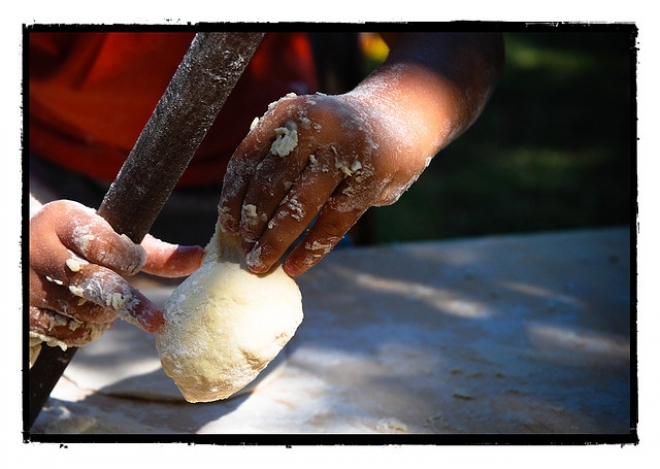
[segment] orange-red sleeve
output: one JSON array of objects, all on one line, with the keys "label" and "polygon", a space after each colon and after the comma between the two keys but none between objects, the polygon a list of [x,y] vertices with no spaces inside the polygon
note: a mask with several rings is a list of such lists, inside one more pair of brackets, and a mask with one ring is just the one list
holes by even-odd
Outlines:
[{"label": "orange-red sleeve", "polygon": [[[126,158],[188,48],[194,34],[183,32],[120,32],[114,33],[92,32],[34,32],[29,34],[29,152],[70,169],[104,181],[112,181]],[[291,91],[312,92],[316,90],[316,79],[311,50],[305,34],[285,33],[272,33],[267,35],[224,107],[180,182],[181,187],[221,182],[228,159],[246,133],[253,118],[262,114],[268,103]]]}]

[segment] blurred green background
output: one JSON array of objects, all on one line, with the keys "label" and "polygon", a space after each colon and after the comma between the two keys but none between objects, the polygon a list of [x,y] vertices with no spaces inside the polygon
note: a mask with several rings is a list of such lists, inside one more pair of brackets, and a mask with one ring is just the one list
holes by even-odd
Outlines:
[{"label": "blurred green background", "polygon": [[635,38],[632,28],[620,31],[592,32],[585,28],[586,32],[518,32],[506,34],[506,67],[504,76],[481,117],[464,135],[440,153],[416,183],[393,206],[370,209],[368,218],[378,243],[383,243],[618,225],[632,225],[631,171],[634,161],[635,136],[634,132]]}]

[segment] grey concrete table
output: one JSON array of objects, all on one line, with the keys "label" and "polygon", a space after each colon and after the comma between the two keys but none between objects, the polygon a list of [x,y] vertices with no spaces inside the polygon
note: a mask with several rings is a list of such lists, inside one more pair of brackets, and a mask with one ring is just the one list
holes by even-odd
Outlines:
[{"label": "grey concrete table", "polygon": [[[152,337],[127,324],[119,324],[100,340],[80,350],[35,423],[33,433],[281,433],[606,434],[629,434],[631,423],[631,333],[631,230],[618,228],[508,236],[335,250],[318,266],[299,279],[305,312],[303,324],[280,358],[268,368],[251,392],[226,401],[208,404],[186,404],[160,368]],[[145,294],[163,303],[172,287],[145,288]]]}]

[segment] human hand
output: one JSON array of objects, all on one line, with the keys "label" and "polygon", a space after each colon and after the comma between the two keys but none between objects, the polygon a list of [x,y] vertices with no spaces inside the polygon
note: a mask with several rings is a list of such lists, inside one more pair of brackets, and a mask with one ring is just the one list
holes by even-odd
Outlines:
[{"label": "human hand", "polygon": [[348,94],[339,96],[312,95],[308,96],[288,96],[273,104],[236,150],[229,164],[219,207],[220,226],[228,234],[240,237],[243,247],[247,252],[247,266],[257,274],[269,270],[317,216],[316,221],[284,262],[284,271],[293,276],[301,274],[321,260],[343,237],[369,207],[392,204],[414,182],[430,161],[430,155],[414,152],[412,141],[405,134],[407,125],[394,106],[386,100],[365,99],[365,95]]},{"label": "human hand", "polygon": [[122,277],[142,271],[162,276],[174,277],[188,275],[198,268],[203,258],[203,249],[198,246],[182,247],[165,243],[147,234],[141,245],[134,244],[128,237],[119,235],[95,211],[76,202],[60,200],[43,206],[30,220],[30,297],[29,322],[31,331],[46,337],[58,339],[70,346],[80,346],[93,341],[109,328],[118,316],[149,332],[157,330],[163,322],[162,312],[149,300]]}]

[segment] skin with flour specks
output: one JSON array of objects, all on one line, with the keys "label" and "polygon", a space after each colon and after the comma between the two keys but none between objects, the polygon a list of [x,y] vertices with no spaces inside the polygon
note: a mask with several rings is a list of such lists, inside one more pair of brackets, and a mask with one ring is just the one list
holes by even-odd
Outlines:
[{"label": "skin with flour specks", "polygon": [[217,230],[207,247],[207,252],[202,266],[175,290],[165,306],[164,325],[156,334],[156,343],[164,370],[175,381],[186,400],[190,402],[209,402],[229,397],[249,384],[277,355],[293,336],[303,317],[300,291],[295,281],[278,266],[263,274],[253,274],[245,267],[245,255],[238,241]]}]

